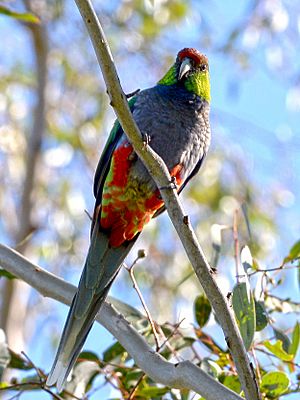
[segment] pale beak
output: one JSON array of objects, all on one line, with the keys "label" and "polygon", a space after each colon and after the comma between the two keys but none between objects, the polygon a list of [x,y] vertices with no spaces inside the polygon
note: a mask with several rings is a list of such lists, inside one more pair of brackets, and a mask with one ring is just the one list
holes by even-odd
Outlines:
[{"label": "pale beak", "polygon": [[181,64],[179,72],[179,76],[178,77],[180,81],[183,77],[185,75],[190,71],[192,67],[191,62],[192,61],[188,58],[184,58]]}]

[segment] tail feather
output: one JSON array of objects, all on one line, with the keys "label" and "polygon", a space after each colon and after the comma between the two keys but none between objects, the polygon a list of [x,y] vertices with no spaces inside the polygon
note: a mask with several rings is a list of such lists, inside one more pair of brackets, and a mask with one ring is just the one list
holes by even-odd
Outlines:
[{"label": "tail feather", "polygon": [[116,248],[110,246],[107,235],[98,230],[96,225],[92,232],[91,243],[77,292],[72,302],[54,362],[46,383],[49,387],[55,384],[60,392],[62,390],[65,382],[78,356],[95,319],[96,315],[107,296],[109,290],[120,269],[122,263],[135,242],[136,238],[132,241],[125,243],[121,246]]}]

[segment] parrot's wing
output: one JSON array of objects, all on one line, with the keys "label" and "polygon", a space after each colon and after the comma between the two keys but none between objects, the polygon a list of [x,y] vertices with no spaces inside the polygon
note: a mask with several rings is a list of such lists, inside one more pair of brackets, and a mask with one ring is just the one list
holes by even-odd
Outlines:
[{"label": "parrot's wing", "polygon": [[[206,153],[204,153],[202,157],[199,160],[192,171],[186,179],[178,190],[178,194],[180,194],[183,189],[190,180],[193,177],[197,174],[201,166],[206,155]],[[165,211],[165,206],[162,206],[161,208],[157,210],[153,217],[154,218],[158,216]]]},{"label": "parrot's wing", "polygon": [[[118,142],[120,138],[124,133],[120,123],[116,120],[113,127],[111,131],[100,159],[97,166],[94,178],[94,195],[96,199],[95,208],[101,203],[102,197],[102,193],[104,182],[110,167],[111,159],[113,153]],[[129,104],[130,109],[133,113],[134,106],[137,96],[130,99]]]}]

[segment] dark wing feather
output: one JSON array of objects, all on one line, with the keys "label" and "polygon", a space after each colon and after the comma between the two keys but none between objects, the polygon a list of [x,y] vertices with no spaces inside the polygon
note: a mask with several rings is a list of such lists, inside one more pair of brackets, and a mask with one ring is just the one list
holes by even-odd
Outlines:
[{"label": "dark wing feather", "polygon": [[[111,131],[100,159],[97,166],[94,178],[94,183],[93,190],[96,201],[95,207],[101,204],[102,196],[102,192],[105,179],[109,170],[111,161],[112,155],[118,142],[120,138],[124,132],[118,120],[116,120],[113,127]],[[129,105],[131,112],[133,112],[134,106],[136,100],[138,95],[129,100]]]},{"label": "dark wing feather", "polygon": [[[204,153],[202,157],[199,160],[190,174],[180,188],[179,187],[178,194],[180,194],[181,192],[192,177],[194,177],[198,172],[201,166],[206,155],[206,153]],[[165,206],[163,206],[158,210],[157,210],[153,217],[154,218],[158,216],[166,210]]]}]

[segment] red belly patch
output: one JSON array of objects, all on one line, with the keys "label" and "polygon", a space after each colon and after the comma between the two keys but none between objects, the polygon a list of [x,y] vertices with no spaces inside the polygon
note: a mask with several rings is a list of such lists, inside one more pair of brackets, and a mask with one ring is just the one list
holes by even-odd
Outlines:
[{"label": "red belly patch", "polygon": [[[125,140],[113,153],[110,170],[108,174],[103,188],[100,223],[103,228],[110,230],[110,237],[109,241],[111,246],[118,247],[127,240],[133,239],[151,219],[155,212],[163,206],[163,202],[158,189],[153,193],[147,192],[147,188],[129,180],[128,177],[132,161],[133,147]],[[181,175],[182,165],[177,165],[171,171],[171,176],[175,178],[177,186],[180,187],[182,183]]]}]

